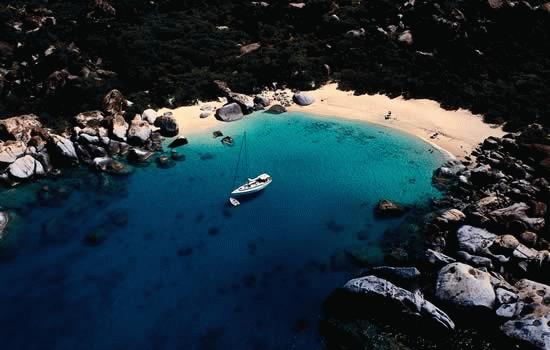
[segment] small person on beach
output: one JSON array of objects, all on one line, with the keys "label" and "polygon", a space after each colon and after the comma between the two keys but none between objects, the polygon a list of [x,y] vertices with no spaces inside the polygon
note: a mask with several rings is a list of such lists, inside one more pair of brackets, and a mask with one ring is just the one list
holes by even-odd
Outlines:
[{"label": "small person on beach", "polygon": [[391,113],[393,112],[389,111],[388,112],[385,116],[385,118],[384,116],[385,120],[387,120],[391,119]]}]

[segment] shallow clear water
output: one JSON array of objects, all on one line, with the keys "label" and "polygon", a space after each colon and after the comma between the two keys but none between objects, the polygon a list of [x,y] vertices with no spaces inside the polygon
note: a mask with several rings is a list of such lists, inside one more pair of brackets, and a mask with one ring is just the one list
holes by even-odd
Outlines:
[{"label": "shallow clear water", "polygon": [[[9,257],[0,262],[0,331],[3,349],[321,349],[322,341],[318,333],[321,303],[334,288],[344,283],[349,273],[339,268],[335,258],[346,247],[361,246],[371,262],[381,261],[380,243],[385,230],[399,224],[400,220],[377,220],[373,218],[373,205],[381,198],[389,198],[407,204],[424,204],[439,193],[431,186],[431,172],[445,160],[443,155],[421,141],[396,131],[377,126],[288,113],[280,116],[260,114],[226,126],[223,132],[235,136],[237,146],[225,147],[209,133],[190,138],[190,144],[178,150],[187,157],[168,170],[152,166],[137,169],[127,178],[119,179],[87,174],[48,182],[51,191],[38,203],[34,199],[43,183],[0,193],[0,205],[13,209],[17,216],[10,230],[8,244]],[[227,196],[230,192],[243,128],[247,129],[251,176],[267,171],[275,180],[264,192],[236,208],[226,207]],[[84,244],[86,235],[95,230],[104,240],[99,246]],[[68,191],[67,195],[54,195],[60,188]]]}]

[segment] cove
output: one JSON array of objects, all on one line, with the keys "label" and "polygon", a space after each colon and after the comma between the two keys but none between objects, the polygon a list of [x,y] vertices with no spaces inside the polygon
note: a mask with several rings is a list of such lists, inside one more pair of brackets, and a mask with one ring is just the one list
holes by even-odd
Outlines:
[{"label": "cove", "polygon": [[[209,133],[189,136],[190,144],[179,149],[186,157],[171,168],[137,167],[129,177],[116,178],[77,169],[64,178],[48,180],[1,192],[0,203],[15,215],[3,248],[3,259],[0,263],[0,327],[4,349],[313,349],[324,348],[318,329],[322,302],[332,290],[346,282],[352,272],[343,261],[350,249],[359,249],[365,260],[371,263],[383,261],[383,242],[389,240],[388,231],[401,223],[403,219],[379,220],[373,217],[373,207],[380,198],[388,198],[410,206],[423,206],[440,193],[431,185],[431,173],[446,160],[446,156],[419,139],[385,127],[295,113],[276,115],[260,113],[229,125],[222,132],[235,138],[235,147],[224,146]],[[247,131],[251,177],[266,171],[275,179],[265,191],[235,208],[227,206],[243,131]]]}]

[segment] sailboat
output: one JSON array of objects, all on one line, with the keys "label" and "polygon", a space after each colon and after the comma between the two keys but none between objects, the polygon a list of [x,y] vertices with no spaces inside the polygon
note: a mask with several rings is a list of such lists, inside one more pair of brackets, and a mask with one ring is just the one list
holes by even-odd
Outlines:
[{"label": "sailboat", "polygon": [[[268,173],[263,173],[253,178],[247,178],[247,181],[243,184],[236,188],[231,192],[231,196],[244,196],[259,192],[266,188],[272,182],[272,178]],[[247,175],[249,173],[248,164],[248,157],[246,139],[246,131],[243,136],[243,139],[240,150],[237,165],[233,182],[233,186],[236,186],[238,174],[241,161],[244,163],[244,167]],[[230,197],[230,202],[234,207],[240,204],[236,198]]]}]

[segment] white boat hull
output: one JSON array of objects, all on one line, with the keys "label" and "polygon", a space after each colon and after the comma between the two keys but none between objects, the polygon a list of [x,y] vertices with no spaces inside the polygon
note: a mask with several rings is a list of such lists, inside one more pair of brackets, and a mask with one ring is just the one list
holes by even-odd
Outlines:
[{"label": "white boat hull", "polygon": [[272,181],[272,177],[267,174],[262,174],[257,177],[252,179],[248,179],[248,182],[242,185],[233,191],[230,195],[237,196],[242,196],[252,194],[260,191],[266,188]]}]

